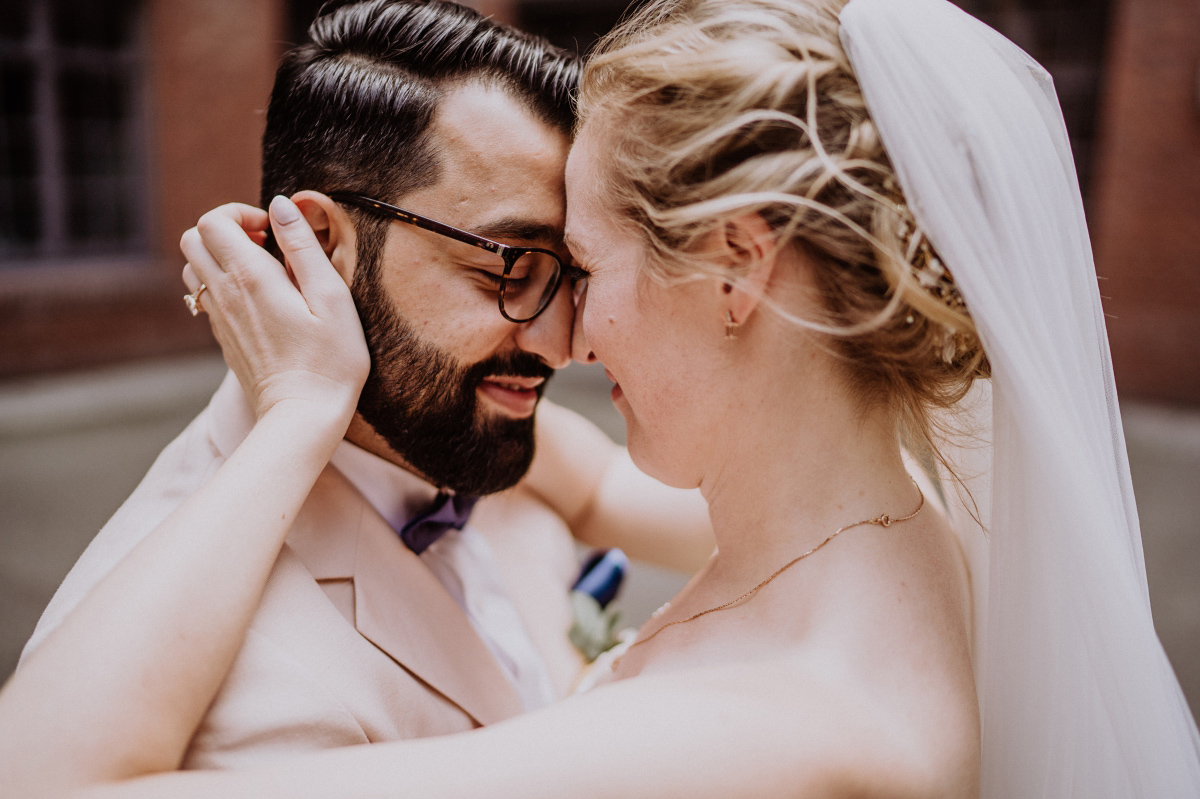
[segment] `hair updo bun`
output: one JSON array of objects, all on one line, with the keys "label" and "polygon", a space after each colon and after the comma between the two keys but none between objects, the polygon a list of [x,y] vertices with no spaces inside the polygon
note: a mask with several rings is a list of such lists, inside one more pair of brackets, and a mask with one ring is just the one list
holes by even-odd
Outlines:
[{"label": "hair updo bun", "polygon": [[650,252],[646,267],[659,277],[691,277],[699,271],[728,280],[727,270],[691,254],[702,239],[734,215],[757,211],[770,223],[781,245],[802,248],[813,264],[825,302],[824,319],[794,319],[799,324],[827,335],[830,347],[845,360],[856,398],[864,408],[883,405],[895,412],[908,445],[936,450],[931,435],[934,412],[954,406],[989,369],[976,328],[947,268],[913,218],[840,40],[838,14],[847,0],[655,0],[604,38],[585,70],[580,93],[580,123],[603,114],[605,144],[611,148],[603,179],[607,199],[643,238]]}]

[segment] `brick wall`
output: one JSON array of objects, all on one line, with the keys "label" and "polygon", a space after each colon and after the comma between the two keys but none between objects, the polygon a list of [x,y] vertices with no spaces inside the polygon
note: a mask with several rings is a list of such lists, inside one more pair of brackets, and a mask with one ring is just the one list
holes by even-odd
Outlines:
[{"label": "brick wall", "polygon": [[146,4],[147,149],[149,212],[152,227],[149,253],[136,263],[107,263],[102,259],[91,259],[65,266],[54,263],[0,272],[0,376],[61,370],[214,346],[207,325],[189,317],[180,298],[184,292],[179,276],[183,261],[177,246],[181,234],[207,209],[232,200],[258,202],[260,140],[265,107],[280,50],[283,0],[149,0]]},{"label": "brick wall", "polygon": [[1093,199],[1092,231],[1105,306],[1118,386],[1123,397],[1200,404],[1200,4],[1193,0],[1119,0],[1116,4],[1101,122],[1101,140]]},{"label": "brick wall", "polygon": [[[958,1],[1019,40],[1049,64],[1063,92],[1074,142],[1084,153],[1080,174],[1091,179],[1087,198],[1106,307],[1118,383],[1124,397],[1200,404],[1200,4],[1194,0],[1114,0],[1095,142],[1092,133],[1090,53],[1063,45],[1100,36],[1064,36],[1082,25],[1090,30],[1105,13],[1106,0],[1056,0],[1042,3],[987,0]],[[207,327],[188,317],[180,301],[178,237],[203,211],[223,201],[257,199],[262,113],[282,43],[304,28],[317,0],[147,0],[152,244],[148,265],[134,269],[92,264],[82,268],[0,272],[0,376],[62,369],[212,346]],[[620,12],[620,0],[599,0],[584,5],[568,0],[466,0],[484,12],[582,46]]]}]

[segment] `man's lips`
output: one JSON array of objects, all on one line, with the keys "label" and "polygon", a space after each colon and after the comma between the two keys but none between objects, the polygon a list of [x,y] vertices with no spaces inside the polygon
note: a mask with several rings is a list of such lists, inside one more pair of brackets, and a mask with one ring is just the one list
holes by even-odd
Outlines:
[{"label": "man's lips", "polygon": [[507,389],[516,390],[534,390],[545,382],[545,377],[492,376],[484,378],[483,382],[493,383]]},{"label": "man's lips", "polygon": [[494,403],[513,416],[524,417],[532,415],[539,397],[538,389],[545,381],[544,377],[491,376],[483,379],[480,384],[478,390]]}]

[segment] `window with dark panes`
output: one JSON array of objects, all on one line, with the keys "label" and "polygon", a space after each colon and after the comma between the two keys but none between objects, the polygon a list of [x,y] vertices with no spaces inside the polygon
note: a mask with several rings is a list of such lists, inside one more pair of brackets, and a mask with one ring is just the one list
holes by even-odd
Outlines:
[{"label": "window with dark panes", "polygon": [[147,247],[146,192],[145,188],[142,3],[132,0],[6,0],[0,18],[0,269],[90,258],[143,254]]}]

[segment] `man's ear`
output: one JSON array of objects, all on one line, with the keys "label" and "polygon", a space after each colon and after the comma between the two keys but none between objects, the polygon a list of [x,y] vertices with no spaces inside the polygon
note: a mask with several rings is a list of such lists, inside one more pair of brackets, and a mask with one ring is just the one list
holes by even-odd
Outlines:
[{"label": "man's ear", "polygon": [[720,261],[728,266],[730,279],[718,283],[718,291],[724,295],[725,308],[735,323],[742,324],[753,314],[766,291],[776,266],[779,255],[776,235],[760,213],[745,213],[727,220],[722,229],[716,231],[714,244]]},{"label": "man's ear", "polygon": [[342,207],[328,196],[312,190],[303,190],[291,197],[313,230],[325,253],[334,267],[348,284],[352,282],[357,261],[356,232],[353,223]]}]

